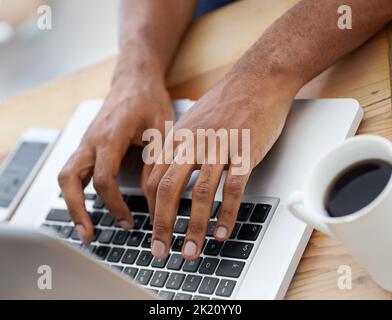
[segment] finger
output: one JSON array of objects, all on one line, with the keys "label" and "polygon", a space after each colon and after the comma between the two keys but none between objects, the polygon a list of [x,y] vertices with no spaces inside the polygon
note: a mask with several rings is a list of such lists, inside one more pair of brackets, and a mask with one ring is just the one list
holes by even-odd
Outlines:
[{"label": "finger", "polygon": [[116,179],[119,172],[122,156],[118,157],[114,157],[116,151],[103,148],[97,151],[97,156],[94,171],[93,181],[94,187],[113,217],[122,228],[127,229],[131,229],[134,224],[133,218],[128,207],[124,201],[118,185]]},{"label": "finger", "polygon": [[145,164],[142,169],[141,174],[141,188],[143,193],[147,198],[147,186],[148,178],[149,178],[154,167],[154,165],[146,164]]},{"label": "finger", "polygon": [[68,208],[69,213],[74,223],[82,242],[86,244],[90,243],[94,237],[94,228],[85,206],[85,201],[83,189],[91,178],[91,175],[94,158],[91,152],[87,152],[83,153],[76,153],[69,159],[67,163],[61,171],[58,177],[59,184],[64,196],[64,199]]},{"label": "finger", "polygon": [[152,169],[146,183],[145,190],[144,190],[147,200],[150,214],[150,218],[152,225],[154,221],[154,220],[156,201],[157,192],[159,184],[168,169],[170,165],[164,164],[156,164]]},{"label": "finger", "polygon": [[206,164],[201,167],[200,172],[192,192],[192,203],[191,214],[186,236],[182,252],[184,258],[190,260],[196,259],[199,255],[204,245],[205,237],[206,232],[211,213],[215,195],[225,165],[218,165]]},{"label": "finger", "polygon": [[156,197],[159,183],[173,161],[173,155],[174,145],[169,141],[173,141],[173,133],[171,130],[166,138],[163,149],[161,153],[154,157],[154,166],[153,164],[150,172],[150,168],[146,168],[143,174],[147,175],[149,172],[149,175],[146,180],[143,192],[145,193],[149,207],[151,224],[154,220],[155,207],[156,203]]},{"label": "finger", "polygon": [[170,166],[161,180],[158,186],[153,228],[152,251],[154,256],[161,258],[166,257],[168,254],[172,239],[174,222],[176,218],[180,197],[192,173],[194,166],[193,164],[175,164],[175,163]]},{"label": "finger", "polygon": [[228,239],[231,234],[237,219],[238,212],[242,199],[246,184],[249,178],[250,173],[243,175],[233,175],[232,170],[233,166],[230,166],[228,173],[226,177],[223,189],[223,199],[221,207],[219,213],[216,227],[214,233],[215,238],[219,241],[223,241]]}]

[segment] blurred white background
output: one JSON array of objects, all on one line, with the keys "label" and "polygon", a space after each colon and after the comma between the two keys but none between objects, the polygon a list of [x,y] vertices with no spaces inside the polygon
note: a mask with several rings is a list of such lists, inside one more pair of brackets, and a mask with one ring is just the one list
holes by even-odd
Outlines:
[{"label": "blurred white background", "polygon": [[[6,21],[10,24],[15,26],[16,31],[12,38],[5,42],[0,42],[0,101],[13,96],[23,91],[64,75],[112,56],[117,52],[118,44],[118,8],[119,0],[54,0],[50,1],[38,0],[0,0],[0,21]],[[36,8],[45,1],[52,9],[52,30],[39,30],[36,23],[39,16]],[[20,5],[22,12],[14,12],[18,10],[9,10],[11,1]]]}]

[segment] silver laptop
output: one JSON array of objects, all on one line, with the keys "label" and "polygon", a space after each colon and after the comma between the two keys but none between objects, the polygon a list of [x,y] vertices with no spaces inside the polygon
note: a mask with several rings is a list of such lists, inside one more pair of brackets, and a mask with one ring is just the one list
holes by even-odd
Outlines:
[{"label": "silver laptop", "polygon": [[[285,202],[291,191],[300,188],[310,166],[331,148],[356,132],[363,114],[361,107],[354,99],[325,99],[320,100],[299,100],[294,102],[285,128],[280,138],[268,155],[252,173],[243,198],[235,230],[228,241],[221,243],[215,241],[212,235],[222,196],[220,187],[217,193],[203,251],[199,260],[185,261],[181,255],[181,248],[189,217],[193,178],[183,194],[174,230],[174,235],[169,257],[160,261],[151,255],[150,246],[152,227],[149,222],[147,205],[139,187],[137,167],[123,167],[119,179],[121,190],[135,217],[136,225],[134,230],[124,231],[116,225],[91,185],[85,189],[86,205],[96,229],[96,239],[90,246],[82,246],[69,216],[57,182],[58,173],[68,158],[78,145],[82,135],[101,107],[102,101],[88,101],[79,106],[44,166],[8,226],[0,228],[0,298],[104,298],[145,299],[154,298],[187,300],[194,299],[282,299],[285,294],[313,229],[296,219],[288,212]],[[49,268],[53,281],[51,290],[39,288],[38,283],[42,275],[38,269],[43,265]],[[191,107],[193,101],[181,100],[174,103],[178,118]]]}]

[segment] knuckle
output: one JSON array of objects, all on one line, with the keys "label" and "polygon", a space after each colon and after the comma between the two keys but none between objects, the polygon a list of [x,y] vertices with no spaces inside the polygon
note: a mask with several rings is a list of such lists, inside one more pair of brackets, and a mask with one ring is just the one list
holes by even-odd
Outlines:
[{"label": "knuckle", "polygon": [[188,231],[190,234],[197,235],[201,235],[205,233],[205,229],[202,223],[198,222],[190,222],[188,227]]},{"label": "knuckle", "polygon": [[154,223],[153,228],[155,233],[158,234],[165,234],[169,232],[170,227],[168,223],[165,220],[161,219],[157,219],[157,216],[154,220]]},{"label": "knuckle", "polygon": [[158,193],[162,195],[169,195],[173,193],[174,191],[174,186],[175,188],[174,182],[172,177],[168,175],[167,175],[163,177],[158,186]]},{"label": "knuckle", "polygon": [[212,195],[213,191],[213,189],[211,185],[208,181],[202,181],[204,182],[197,183],[194,188],[193,193],[193,198],[197,200],[201,200],[201,201],[210,199]]},{"label": "knuckle", "polygon": [[156,192],[158,183],[157,183],[156,179],[150,176],[147,180],[145,187],[146,192],[148,196],[153,196],[155,193]]},{"label": "knuckle", "polygon": [[58,175],[58,182],[61,188],[62,187],[66,185],[67,185],[73,174],[72,169],[66,167],[61,170],[61,171]]},{"label": "knuckle", "polygon": [[235,221],[237,217],[237,212],[230,210],[224,209],[219,212],[219,220],[231,221]]},{"label": "knuckle", "polygon": [[105,190],[108,188],[109,182],[109,178],[106,174],[102,173],[98,173],[100,174],[95,174],[93,178],[93,185],[96,190]]},{"label": "knuckle", "polygon": [[242,181],[238,178],[236,177],[232,177],[226,182],[226,186],[225,191],[230,195],[236,196],[240,196],[243,191],[244,186],[243,185]]}]

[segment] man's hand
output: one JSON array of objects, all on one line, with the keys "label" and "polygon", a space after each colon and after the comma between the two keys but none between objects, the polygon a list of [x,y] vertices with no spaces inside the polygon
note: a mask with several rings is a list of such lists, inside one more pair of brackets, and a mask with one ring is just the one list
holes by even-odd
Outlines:
[{"label": "man's hand", "polygon": [[[170,98],[164,86],[163,81],[150,81],[144,77],[140,78],[134,77],[134,80],[115,84],[98,115],[89,128],[83,138],[79,147],[66,164],[59,175],[58,179],[70,214],[75,224],[82,242],[87,243],[91,242],[93,238],[93,226],[85,207],[83,190],[92,178],[95,189],[116,221],[125,229],[130,229],[133,225],[133,218],[121,195],[116,179],[119,172],[120,164],[125,154],[131,145],[143,146],[141,138],[144,130],[150,128],[155,128],[164,131],[164,120],[172,120],[174,115]],[[147,176],[149,169],[146,165],[143,170],[142,179]]]},{"label": "man's hand", "polygon": [[[154,255],[161,258],[168,255],[172,238],[173,228],[179,204],[180,196],[192,173],[196,168],[201,170],[192,192],[192,203],[190,220],[182,251],[184,258],[189,259],[196,259],[202,250],[215,194],[225,166],[229,169],[223,188],[223,198],[214,235],[217,240],[223,241],[228,239],[236,222],[237,214],[248,178],[251,170],[261,161],[278,137],[283,127],[293,96],[273,85],[273,78],[269,79],[269,86],[265,86],[265,90],[254,90],[251,79],[243,74],[228,77],[205,95],[195,105],[174,127],[174,133],[180,129],[185,128],[191,129],[196,142],[196,129],[224,129],[228,130],[233,129],[250,129],[250,170],[242,175],[236,175],[232,173],[233,164],[218,163],[221,156],[217,155],[217,163],[195,164],[179,164],[174,161],[172,164],[159,164],[155,165],[144,188],[147,196],[153,223],[153,232],[152,251]],[[229,148],[218,152],[231,153]],[[239,145],[239,155],[243,146]],[[177,150],[181,143],[174,146]],[[204,141],[206,151],[208,143]],[[169,152],[168,147],[164,152]]]}]

